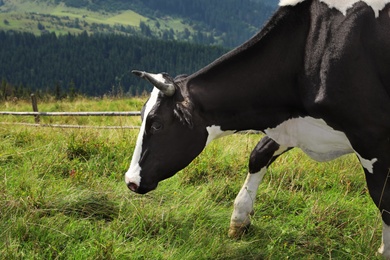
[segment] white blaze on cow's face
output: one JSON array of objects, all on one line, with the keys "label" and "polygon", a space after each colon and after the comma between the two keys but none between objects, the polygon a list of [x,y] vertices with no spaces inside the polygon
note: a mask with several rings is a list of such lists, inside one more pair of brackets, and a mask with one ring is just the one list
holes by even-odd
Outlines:
[{"label": "white blaze on cow's face", "polygon": [[[141,170],[141,168],[139,164],[140,159],[141,159],[143,139],[145,130],[146,121],[147,120],[143,120],[137,140],[136,145],[131,162],[129,170],[126,172],[125,177],[125,181],[128,185],[128,183],[132,183],[138,186],[140,186],[141,178],[140,174]],[[145,105],[144,116],[143,114],[144,119],[147,118],[148,115],[152,109],[155,105],[157,101],[160,90],[156,88],[154,88],[149,99]]]}]

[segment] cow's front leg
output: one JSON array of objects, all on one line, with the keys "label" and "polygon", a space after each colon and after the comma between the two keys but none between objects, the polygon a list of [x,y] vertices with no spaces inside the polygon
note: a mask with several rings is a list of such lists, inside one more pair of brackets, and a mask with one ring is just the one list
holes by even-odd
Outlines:
[{"label": "cow's front leg", "polygon": [[[386,154],[390,154],[390,151],[386,150],[387,146],[382,150],[386,151],[382,153],[387,156],[367,156],[363,157],[359,155],[359,158],[364,169],[368,188],[370,195],[378,208],[381,214],[383,224],[382,233],[382,244],[378,251],[382,254],[385,259],[390,259],[390,169],[390,157]],[[369,160],[361,159],[363,158],[369,158]]]},{"label": "cow's front leg", "polygon": [[379,251],[379,253],[383,255],[386,259],[390,259],[390,226],[383,222],[382,237],[382,244],[378,251]]},{"label": "cow's front leg", "polygon": [[262,179],[266,172],[267,168],[265,166],[261,171],[253,174],[249,173],[244,184],[236,198],[234,204],[234,208],[230,223],[229,234],[230,237],[237,238],[241,237],[244,232],[250,225],[250,214],[253,214],[253,208],[258,187]]},{"label": "cow's front leg", "polygon": [[229,232],[229,236],[235,238],[240,238],[250,225],[250,216],[253,212],[253,208],[258,188],[266,172],[269,165],[281,154],[288,150],[288,148],[282,147],[270,138],[266,136],[259,142],[251,153],[249,164],[249,173],[244,184],[235,200],[233,213],[231,219]]},{"label": "cow's front leg", "polygon": [[[390,260],[390,171],[388,165],[383,171],[378,170],[371,173],[366,170],[366,178],[370,194],[374,201],[378,207],[381,213],[383,226],[382,229],[382,242],[381,246],[378,251],[384,258]],[[374,163],[374,168],[381,168],[381,161],[379,161],[377,166]]]}]

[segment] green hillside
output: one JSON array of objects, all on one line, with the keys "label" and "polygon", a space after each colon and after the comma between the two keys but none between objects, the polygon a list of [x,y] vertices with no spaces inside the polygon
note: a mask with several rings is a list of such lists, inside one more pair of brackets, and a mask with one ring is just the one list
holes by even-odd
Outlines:
[{"label": "green hillside", "polygon": [[168,0],[164,1],[154,0],[136,0],[132,1],[120,0],[100,0],[94,1],[82,0],[0,0],[0,30],[13,31],[31,32],[37,35],[53,32],[58,35],[67,33],[78,34],[84,31],[90,34],[95,33],[111,33],[129,35],[141,35],[151,38],[186,41],[207,44],[223,45],[227,47],[233,47],[239,45],[259,30],[275,9],[275,5],[270,5],[276,0],[224,0],[223,4],[218,0]]},{"label": "green hillside", "polygon": [[137,95],[151,87],[147,84],[127,73],[132,69],[140,69],[155,72],[168,71],[172,76],[192,73],[211,62],[231,48],[240,44],[257,32],[276,7],[271,4],[273,0],[224,0],[222,5],[220,0],[164,0],[103,0],[0,0],[0,66],[0,99],[19,98],[28,96],[30,92],[54,94],[59,97],[74,91],[84,95],[99,96],[106,94],[124,93],[130,95]]},{"label": "green hillside", "polygon": [[45,2],[15,0],[3,4],[0,8],[1,11],[0,16],[1,21],[0,28],[7,31],[12,30],[24,32],[31,32],[37,35],[48,32],[55,32],[56,34],[79,33],[86,31],[90,33],[99,32],[114,32],[116,33],[120,31],[115,27],[130,27],[131,30],[136,30],[142,21],[146,22],[149,19],[131,10],[112,13],[92,11],[84,8],[69,7],[62,3],[57,4],[49,1]]}]

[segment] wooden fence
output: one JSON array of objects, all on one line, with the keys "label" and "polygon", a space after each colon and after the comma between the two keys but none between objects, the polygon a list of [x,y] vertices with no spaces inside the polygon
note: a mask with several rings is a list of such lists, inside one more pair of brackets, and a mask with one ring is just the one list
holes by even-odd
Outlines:
[{"label": "wooden fence", "polygon": [[99,126],[77,125],[73,125],[51,124],[40,124],[40,116],[140,116],[141,112],[137,111],[119,112],[114,111],[104,112],[39,112],[36,98],[34,94],[31,94],[32,106],[33,112],[18,112],[0,111],[0,115],[26,116],[34,116],[35,120],[35,124],[27,123],[16,123],[4,122],[0,123],[4,125],[21,125],[37,127],[42,127],[65,128],[87,128],[110,129],[139,129],[139,126]]},{"label": "wooden fence", "polygon": [[142,114],[141,113],[137,111],[121,112],[73,112],[16,112],[0,111],[0,115],[6,115],[27,116],[33,116],[37,117],[42,116],[139,116]]},{"label": "wooden fence", "polygon": [[[0,124],[5,125],[20,125],[36,127],[41,127],[64,128],[75,128],[82,129],[86,128],[107,129],[139,129],[141,126],[100,126],[78,125],[73,125],[51,124],[40,124],[40,116],[140,116],[141,112],[137,111],[119,112],[113,112],[115,111],[107,112],[39,112],[37,102],[33,93],[31,96],[33,112],[16,112],[0,111],[0,115],[28,116],[35,116],[35,124],[29,123],[20,123],[0,122]],[[259,134],[259,131],[251,130],[246,131],[242,131],[238,132],[240,134]]]},{"label": "wooden fence", "polygon": [[60,128],[69,128],[84,129],[88,128],[103,129],[138,129],[141,127],[139,126],[101,126],[81,125],[73,125],[53,124],[41,124],[25,123],[21,123],[17,122],[13,123],[9,122],[0,122],[1,125],[20,125],[34,127],[41,127]]}]

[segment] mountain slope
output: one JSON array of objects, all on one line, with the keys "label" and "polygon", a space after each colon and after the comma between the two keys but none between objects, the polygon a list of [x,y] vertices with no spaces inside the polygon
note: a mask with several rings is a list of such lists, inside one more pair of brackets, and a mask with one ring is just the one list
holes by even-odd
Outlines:
[{"label": "mountain slope", "polygon": [[136,0],[131,1],[125,0],[20,0],[0,0],[0,29],[30,32],[37,34],[52,32],[59,34],[88,32],[89,33],[113,33],[129,35],[140,35],[167,40],[175,40],[187,41],[205,44],[214,44],[232,47],[239,45],[259,30],[264,23],[275,10],[277,1],[273,0],[220,0]]},{"label": "mountain slope", "polygon": [[[269,4],[274,0],[176,0],[54,0],[0,0],[0,99],[6,99],[10,97],[26,97],[30,91],[35,91],[39,95],[43,93],[55,93],[57,97],[60,89],[65,92],[73,90],[86,95],[99,96],[109,93],[124,93],[135,95],[150,89],[150,85],[129,74],[130,69],[138,69],[156,72],[166,71],[173,75],[192,73],[211,62],[229,49],[242,43],[256,33],[268,17],[276,7]],[[193,43],[200,43],[213,46],[204,46]],[[224,45],[223,49],[215,45]]]}]

